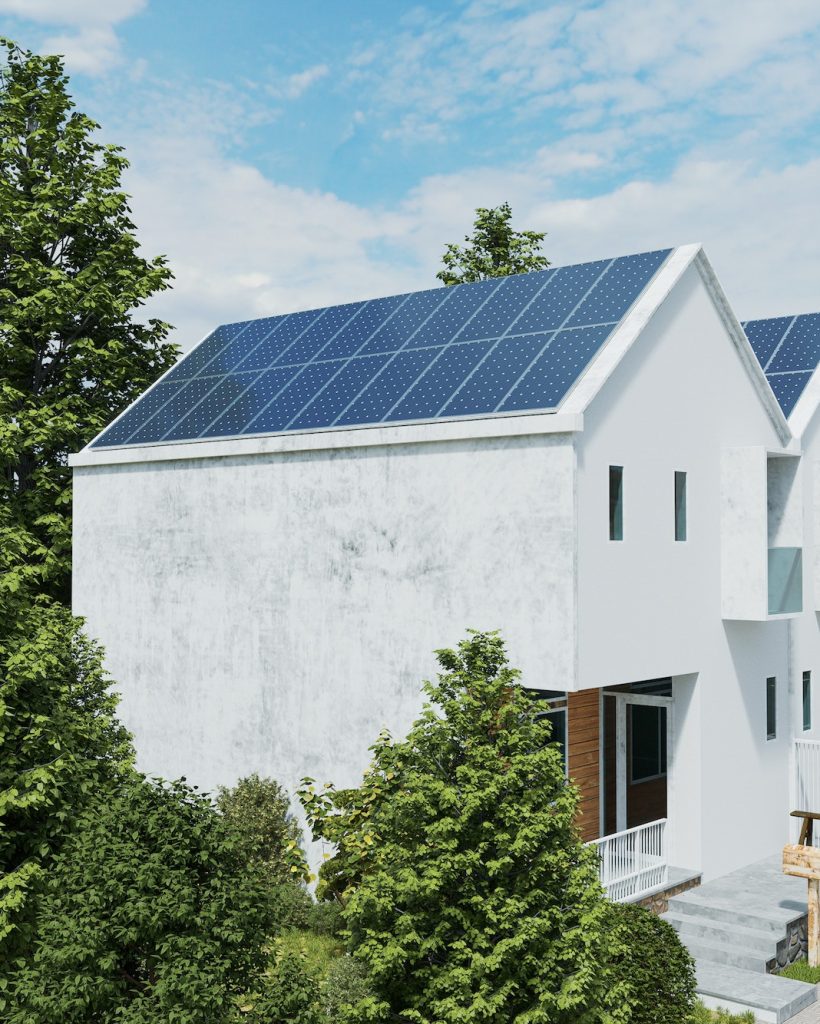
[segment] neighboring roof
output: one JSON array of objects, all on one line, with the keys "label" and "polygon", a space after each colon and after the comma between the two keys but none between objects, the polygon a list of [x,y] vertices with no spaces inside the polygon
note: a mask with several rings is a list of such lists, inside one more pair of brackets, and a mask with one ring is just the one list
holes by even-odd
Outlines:
[{"label": "neighboring roof", "polygon": [[672,252],[668,249],[542,271],[221,326],[183,358],[90,444],[95,449],[257,436],[275,433],[556,411]]},{"label": "neighboring roof", "polygon": [[820,360],[820,313],[807,314],[745,321],[742,325],[771,387],[785,415],[789,417],[807,386]]}]

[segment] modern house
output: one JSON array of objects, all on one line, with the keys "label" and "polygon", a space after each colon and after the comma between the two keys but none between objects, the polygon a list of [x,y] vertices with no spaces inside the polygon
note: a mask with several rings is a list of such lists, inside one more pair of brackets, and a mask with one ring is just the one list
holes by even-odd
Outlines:
[{"label": "modern house", "polygon": [[292,786],[304,775],[355,785],[381,726],[400,734],[420,710],[420,681],[435,672],[433,649],[456,644],[467,627],[501,630],[526,685],[539,692],[565,746],[568,773],[580,787],[582,836],[601,845],[604,879],[618,898],[641,898],[678,872],[714,880],[778,852],[790,835],[789,810],[820,797],[820,709],[811,705],[820,673],[820,568],[813,537],[820,538],[819,315],[739,323],[700,246],[685,247],[222,326],[199,344],[71,461],[74,468],[74,607],[105,647],[145,769],[168,777],[183,774],[206,789],[256,770]]}]

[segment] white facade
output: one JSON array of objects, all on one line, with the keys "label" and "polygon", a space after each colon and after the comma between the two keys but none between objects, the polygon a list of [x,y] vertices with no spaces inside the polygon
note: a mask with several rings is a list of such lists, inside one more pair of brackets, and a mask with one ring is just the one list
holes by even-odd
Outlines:
[{"label": "white facade", "polygon": [[[820,441],[815,417],[802,440],[794,438],[701,252],[690,246],[674,252],[557,413],[81,452],[74,460],[74,607],[103,644],[144,769],[169,777],[182,775],[208,789],[257,770],[293,788],[302,776],[355,785],[382,726],[401,734],[421,707],[420,682],[435,671],[434,648],[455,645],[468,627],[501,630],[526,685],[545,690],[602,692],[652,679],[671,678],[671,704],[667,719],[669,862],[714,876],[777,851],[788,836],[794,735],[815,736],[802,730],[802,671],[820,680],[819,583],[812,539],[820,532]],[[768,548],[803,547],[803,613],[768,614]],[[609,540],[609,466],[623,466],[623,540]],[[674,471],[687,473],[687,540],[674,540]],[[607,831],[603,803],[607,768],[603,713],[600,720],[600,833]],[[767,739],[767,678],[777,679],[777,735]]]}]

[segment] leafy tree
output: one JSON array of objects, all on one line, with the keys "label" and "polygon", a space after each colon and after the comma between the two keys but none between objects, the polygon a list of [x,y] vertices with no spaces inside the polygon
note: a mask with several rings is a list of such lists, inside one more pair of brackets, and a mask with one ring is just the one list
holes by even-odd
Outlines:
[{"label": "leafy tree", "polygon": [[24,557],[37,568],[46,591],[68,603],[70,569],[70,478],[66,456],[81,447],[171,363],[177,350],[165,341],[169,326],[157,320],[134,321],[134,312],[152,295],[168,287],[171,274],[163,258],[145,259],[139,253],[127,197],[120,184],[127,163],[121,148],[96,141],[97,124],[74,109],[60,57],[38,56],[2,39],[7,58],[0,74],[0,469],[0,502],[10,509],[14,522],[24,530]]},{"label": "leafy tree", "polygon": [[545,269],[551,262],[540,252],[546,232],[513,230],[510,223],[512,216],[510,205],[505,202],[497,208],[477,208],[472,236],[465,236],[466,245],[462,247],[453,243],[447,244],[442,260],[444,268],[435,275],[447,286]]},{"label": "leafy tree", "polygon": [[312,780],[305,780],[300,794],[315,836],[336,845],[325,879],[341,898],[352,952],[367,965],[376,995],[360,1002],[352,1020],[477,1024],[582,1024],[628,1020],[623,982],[611,984],[611,950],[604,925],[606,905],[597,877],[595,853],[581,843],[576,827],[577,792],[565,779],[561,753],[550,741],[550,725],[518,682],[519,673],[508,666],[503,643],[497,634],[473,632],[456,650],[437,651],[442,673],[424,688],[431,701],[401,743],[382,733],[373,748],[373,760],[358,789],[317,791]]},{"label": "leafy tree", "polygon": [[264,946],[276,926],[275,910],[259,877],[249,872],[236,840],[209,800],[180,781],[166,784],[139,777],[84,811],[55,861],[42,896],[33,955],[21,963],[10,984],[11,1005],[3,1018],[13,1024],[87,1024],[91,1021],[115,1021],[132,1024],[172,1021],[176,1024],[224,1024],[241,1020],[240,996],[259,987],[268,958]]},{"label": "leafy tree", "polygon": [[[0,867],[0,964],[26,950],[31,939],[33,902],[31,898],[43,880],[45,866],[61,844],[83,804],[129,771],[133,755],[130,736],[115,718],[117,699],[109,690],[110,681],[102,666],[102,651],[81,632],[81,623],[61,606],[47,603],[16,605],[17,594],[0,590]],[[0,570],[13,557],[0,541]],[[7,584],[10,573],[0,571],[0,579]]]}]

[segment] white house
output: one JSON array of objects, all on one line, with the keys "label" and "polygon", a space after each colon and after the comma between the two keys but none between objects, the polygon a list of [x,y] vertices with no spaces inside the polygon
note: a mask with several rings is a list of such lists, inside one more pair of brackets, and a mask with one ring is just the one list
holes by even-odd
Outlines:
[{"label": "white house", "polygon": [[73,460],[74,472],[74,607],[105,646],[144,768],[168,777],[183,774],[206,789],[256,770],[294,786],[302,775],[354,785],[382,725],[401,734],[420,709],[420,681],[435,671],[434,648],[456,645],[467,627],[501,630],[526,685],[542,692],[566,741],[568,769],[582,791],[582,835],[592,841],[636,827],[663,863],[715,878],[780,850],[796,800],[820,797],[807,771],[820,716],[810,705],[820,671],[820,560],[813,538],[820,535],[819,317],[749,323],[747,339],[700,246],[686,247],[221,327],[192,351]]}]

